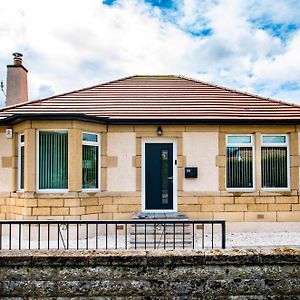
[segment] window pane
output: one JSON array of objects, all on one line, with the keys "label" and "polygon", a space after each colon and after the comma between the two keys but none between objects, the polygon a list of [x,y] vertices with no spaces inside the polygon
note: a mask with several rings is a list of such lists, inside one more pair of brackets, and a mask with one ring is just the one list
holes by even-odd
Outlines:
[{"label": "window pane", "polygon": [[227,147],[226,156],[226,170],[227,188],[253,188],[253,168],[252,147]]},{"label": "window pane", "polygon": [[227,139],[228,143],[232,144],[243,143],[249,143],[247,144],[251,143],[251,136],[227,136],[229,137]]},{"label": "window pane", "polygon": [[168,177],[169,167],[169,156],[168,149],[162,149],[161,152],[161,192],[162,196],[161,198],[162,204],[168,204],[169,200],[169,181]]},{"label": "window pane", "polygon": [[98,146],[95,146],[83,145],[82,160],[82,178],[83,182],[82,184],[84,189],[98,188]]},{"label": "window pane", "polygon": [[287,147],[262,147],[261,159],[262,179],[262,188],[284,188],[288,187],[287,171]]},{"label": "window pane", "polygon": [[[21,146],[20,149],[20,171],[19,169],[20,174],[19,177],[20,175],[19,181],[20,179],[20,189],[24,189],[24,146]],[[22,135],[21,138],[22,140]]]},{"label": "window pane", "polygon": [[83,133],[83,141],[93,142],[97,142],[98,140],[98,136],[95,134]]},{"label": "window pane", "polygon": [[23,133],[20,137],[20,141],[22,144],[25,140],[25,137]]},{"label": "window pane", "polygon": [[65,132],[40,132],[39,135],[39,189],[68,189],[68,134]]},{"label": "window pane", "polygon": [[263,136],[263,143],[286,143],[286,136]]}]

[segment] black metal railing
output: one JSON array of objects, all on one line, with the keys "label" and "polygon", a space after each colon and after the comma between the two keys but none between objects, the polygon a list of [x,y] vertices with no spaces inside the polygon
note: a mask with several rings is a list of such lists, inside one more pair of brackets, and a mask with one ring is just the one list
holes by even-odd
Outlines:
[{"label": "black metal railing", "polygon": [[27,221],[0,221],[0,250],[25,249],[81,249],[161,249],[190,249],[225,248],[225,236],[226,234],[225,221],[175,220],[146,220],[110,221],[106,220],[72,221]]}]

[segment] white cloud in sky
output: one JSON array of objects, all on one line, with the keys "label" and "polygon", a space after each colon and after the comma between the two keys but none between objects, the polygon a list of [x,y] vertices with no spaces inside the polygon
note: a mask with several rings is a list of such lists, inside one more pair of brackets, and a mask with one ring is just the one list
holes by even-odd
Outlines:
[{"label": "white cloud in sky", "polygon": [[[77,0],[43,0],[21,0],[7,1],[1,0],[0,19],[0,80],[6,80],[6,65],[12,62],[11,53],[18,51],[24,53],[24,65],[29,69],[29,80],[30,98],[34,99],[89,86],[128,75],[141,74],[180,74],[205,80],[215,83],[276,98],[300,103],[300,5],[297,1],[221,0],[173,0],[174,8],[166,9],[151,5],[150,1],[146,2],[135,0],[120,0],[109,6],[98,0],[81,1]],[[0,105],[4,103],[4,96],[0,95]]]}]

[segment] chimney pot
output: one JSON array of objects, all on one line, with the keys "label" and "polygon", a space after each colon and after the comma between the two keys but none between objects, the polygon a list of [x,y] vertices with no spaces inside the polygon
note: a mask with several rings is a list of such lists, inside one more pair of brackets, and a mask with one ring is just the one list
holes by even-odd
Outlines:
[{"label": "chimney pot", "polygon": [[15,52],[14,54],[13,52],[14,65],[18,66],[22,65],[22,59],[23,55],[21,53]]}]

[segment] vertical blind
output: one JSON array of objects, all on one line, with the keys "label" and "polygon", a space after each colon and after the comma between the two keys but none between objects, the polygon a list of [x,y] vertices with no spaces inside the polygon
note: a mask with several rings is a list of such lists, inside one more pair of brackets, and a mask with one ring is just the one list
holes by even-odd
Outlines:
[{"label": "vertical blind", "polygon": [[98,155],[99,157],[98,150],[98,146],[87,145],[83,145],[82,158],[82,180],[83,180],[82,184],[84,189],[94,189],[98,188]]},{"label": "vertical blind", "polygon": [[226,170],[227,188],[253,188],[253,164],[252,147],[226,147]]},{"label": "vertical blind", "polygon": [[68,136],[67,132],[60,132],[40,131],[39,134],[39,189],[68,189]]},{"label": "vertical blind", "polygon": [[262,147],[261,151],[261,160],[262,182],[262,187],[269,188],[281,188],[288,187],[287,164],[287,147]]}]

